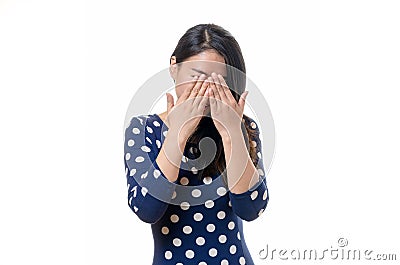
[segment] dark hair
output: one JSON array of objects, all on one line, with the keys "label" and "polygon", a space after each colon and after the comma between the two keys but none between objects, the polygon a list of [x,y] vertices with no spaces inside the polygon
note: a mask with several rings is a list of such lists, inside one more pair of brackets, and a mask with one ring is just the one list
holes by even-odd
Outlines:
[{"label": "dark hair", "polygon": [[[238,103],[241,94],[244,92],[246,84],[246,71],[244,59],[239,45],[233,36],[226,30],[220,26],[212,24],[200,24],[188,29],[180,39],[172,55],[176,57],[176,63],[184,62],[187,58],[200,53],[206,50],[212,50],[217,52],[225,59],[225,64],[232,67],[227,67],[227,77],[226,82],[229,87],[232,94]],[[200,140],[205,137],[210,137],[215,141],[217,148],[217,152],[214,161],[205,168],[197,171],[199,178],[211,175],[216,173],[220,174],[224,172],[226,165],[225,156],[221,137],[214,124],[211,117],[203,116],[200,121],[196,129],[188,139],[187,143],[187,147],[197,147]],[[251,139],[255,135],[255,131],[250,128],[249,117],[243,114],[242,127],[242,131],[246,140],[246,143],[251,159],[256,162],[256,148],[250,143]],[[226,171],[223,175],[223,179],[226,185],[227,183]],[[194,155],[200,156],[199,152]]]}]

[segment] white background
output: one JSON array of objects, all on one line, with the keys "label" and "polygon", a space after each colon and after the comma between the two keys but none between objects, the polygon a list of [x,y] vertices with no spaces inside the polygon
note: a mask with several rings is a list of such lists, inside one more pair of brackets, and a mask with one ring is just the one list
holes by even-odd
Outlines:
[{"label": "white background", "polygon": [[213,23],[223,26],[235,36],[243,51],[249,76],[262,90],[274,117],[277,138],[275,157],[268,178],[270,201],[265,213],[257,220],[244,224],[246,241],[256,264],[296,264],[300,261],[260,260],[257,253],[268,244],[271,249],[323,249],[337,246],[338,237],[347,237],[351,249],[369,249],[383,253],[396,253],[400,242],[398,206],[399,196],[400,104],[399,1],[260,1],[256,4],[249,1],[162,1],[158,2],[110,1],[2,1],[0,5],[0,46],[1,170],[0,197],[1,201],[0,264],[151,264],[153,241],[149,225],[141,222],[128,207],[124,172],[122,133],[126,109],[135,91],[152,75],[168,66],[169,58],[182,34],[190,27],[200,23]]}]

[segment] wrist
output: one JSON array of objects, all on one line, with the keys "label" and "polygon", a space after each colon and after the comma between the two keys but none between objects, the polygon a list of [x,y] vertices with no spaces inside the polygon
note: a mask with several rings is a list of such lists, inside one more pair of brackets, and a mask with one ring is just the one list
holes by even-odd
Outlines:
[{"label": "wrist", "polygon": [[239,137],[243,136],[242,135],[242,132],[240,126],[239,128],[233,129],[231,129],[225,133],[220,134],[223,142],[230,143]]},{"label": "wrist", "polygon": [[188,137],[185,135],[179,132],[178,130],[172,128],[168,130],[168,133],[166,139],[170,142],[174,143],[178,143],[179,149],[180,147],[180,152],[183,153]]}]

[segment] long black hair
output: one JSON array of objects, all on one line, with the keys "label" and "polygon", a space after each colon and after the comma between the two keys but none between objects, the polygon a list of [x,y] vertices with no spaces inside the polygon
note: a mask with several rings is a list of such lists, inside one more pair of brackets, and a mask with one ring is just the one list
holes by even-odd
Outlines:
[{"label": "long black hair", "polygon": [[[171,57],[175,55],[177,64],[183,62],[188,58],[207,50],[212,50],[217,52],[224,58],[226,66],[228,64],[226,82],[230,89],[230,91],[238,103],[241,93],[244,92],[246,85],[246,68],[242,52],[238,43],[232,34],[220,26],[212,24],[199,24],[188,29],[180,39]],[[225,171],[226,165],[224,150],[221,137],[216,128],[211,117],[207,116],[203,116],[194,132],[188,139],[186,147],[194,151],[194,157],[201,155],[197,148],[200,140],[205,137],[211,137],[214,141],[217,147],[217,151],[214,161],[205,168],[201,170],[197,173],[200,178],[212,175],[216,173],[220,174]],[[250,144],[250,140],[255,133],[249,124],[249,117],[243,114],[242,127],[242,131],[247,142],[248,151],[254,162],[256,159],[256,151],[254,146]],[[226,171],[223,175],[223,179],[226,185],[227,183]]]}]

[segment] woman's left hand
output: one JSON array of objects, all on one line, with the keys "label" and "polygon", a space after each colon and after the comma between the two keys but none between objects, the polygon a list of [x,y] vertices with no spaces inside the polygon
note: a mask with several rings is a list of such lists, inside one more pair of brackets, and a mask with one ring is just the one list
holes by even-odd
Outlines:
[{"label": "woman's left hand", "polygon": [[239,102],[236,101],[232,94],[223,77],[218,74],[212,73],[208,80],[210,82],[209,91],[210,110],[213,121],[218,131],[223,139],[230,139],[231,132],[241,130],[241,124],[246,98],[249,91],[245,91],[240,97]]}]

